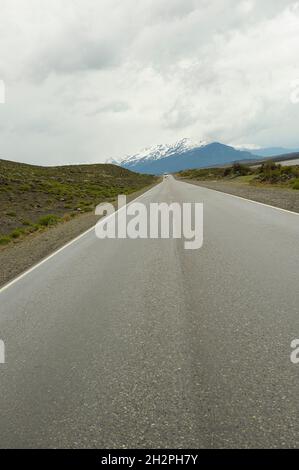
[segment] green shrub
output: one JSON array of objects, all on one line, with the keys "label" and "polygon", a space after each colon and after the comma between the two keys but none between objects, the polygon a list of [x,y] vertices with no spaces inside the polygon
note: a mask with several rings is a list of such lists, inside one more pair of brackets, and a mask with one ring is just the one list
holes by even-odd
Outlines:
[{"label": "green shrub", "polygon": [[299,190],[299,178],[295,180],[292,186],[293,189],[295,190]]},{"label": "green shrub", "polygon": [[16,239],[20,237],[21,235],[25,233],[26,232],[22,229],[16,229],[12,232],[11,232],[10,236],[12,239]]},{"label": "green shrub", "polygon": [[44,227],[49,226],[56,225],[60,220],[61,219],[57,216],[53,214],[48,214],[50,215],[43,216],[38,220],[38,224],[39,224]]},{"label": "green shrub", "polygon": [[249,173],[251,172],[250,168],[247,166],[243,164],[239,163],[234,163],[231,168],[231,171],[234,175],[239,176],[245,176]]},{"label": "green shrub", "polygon": [[35,225],[31,225],[28,230],[30,234],[31,233],[38,231],[41,227],[39,224],[33,224]]},{"label": "green shrub", "polygon": [[281,179],[281,165],[276,163],[272,161],[267,161],[260,166],[258,170],[259,175],[258,178],[261,182],[276,183],[280,181]]},{"label": "green shrub", "polygon": [[11,241],[10,237],[6,236],[2,236],[4,237],[0,237],[0,246],[8,245],[7,244]]},{"label": "green shrub", "polygon": [[232,167],[226,167],[223,172],[223,176],[226,177],[231,176],[232,172]]}]

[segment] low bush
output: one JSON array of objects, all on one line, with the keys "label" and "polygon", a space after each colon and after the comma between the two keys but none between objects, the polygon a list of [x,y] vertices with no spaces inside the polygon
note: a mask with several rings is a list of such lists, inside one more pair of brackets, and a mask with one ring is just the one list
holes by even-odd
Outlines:
[{"label": "low bush", "polygon": [[31,233],[38,231],[41,227],[39,224],[34,224],[32,225],[28,228],[28,232]]},{"label": "low bush", "polygon": [[4,237],[0,237],[0,246],[2,246],[6,245],[11,242],[11,238],[7,236],[2,236]]},{"label": "low bush", "polygon": [[299,170],[297,166],[283,166],[271,161],[269,161],[264,163],[258,168],[257,173],[257,181],[273,184],[282,183],[293,183],[292,187],[294,187],[295,180],[299,178]]},{"label": "low bush", "polygon": [[235,176],[245,176],[251,173],[252,173],[250,167],[240,163],[234,163],[231,168],[231,173]]},{"label": "low bush", "polygon": [[299,190],[299,178],[295,180],[292,186],[293,189],[295,190]]},{"label": "low bush", "polygon": [[12,232],[11,232],[10,236],[12,239],[16,239],[18,238],[26,232],[22,229],[16,229]]},{"label": "low bush", "polygon": [[50,215],[43,216],[39,218],[38,223],[40,225],[44,227],[55,225],[60,221],[60,218],[57,216],[53,214],[48,214]]}]

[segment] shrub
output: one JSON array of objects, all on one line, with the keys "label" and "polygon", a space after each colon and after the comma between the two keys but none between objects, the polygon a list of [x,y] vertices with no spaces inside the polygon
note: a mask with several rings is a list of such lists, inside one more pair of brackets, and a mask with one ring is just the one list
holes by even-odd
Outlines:
[{"label": "shrub", "polygon": [[35,225],[31,225],[28,230],[31,234],[32,233],[37,231],[42,227],[38,224],[33,224]]},{"label": "shrub", "polygon": [[10,237],[6,236],[2,236],[4,237],[0,237],[0,246],[3,246],[9,243],[10,243],[11,240]]},{"label": "shrub", "polygon": [[18,238],[23,234],[26,232],[22,229],[15,229],[12,233],[11,231],[10,237],[14,239]]},{"label": "shrub", "polygon": [[234,163],[232,166],[231,171],[234,175],[243,176],[248,175],[246,174],[250,173],[250,168],[247,166],[243,164],[239,163]]},{"label": "shrub", "polygon": [[278,183],[281,179],[281,165],[279,164],[274,164],[276,163],[272,161],[268,161],[264,163],[263,163],[259,169],[258,171],[259,173],[259,180],[263,182],[274,183]]},{"label": "shrub", "polygon": [[266,173],[266,174],[281,167],[281,165],[274,162],[270,160],[265,162],[259,167],[259,173]]},{"label": "shrub", "polygon": [[55,225],[60,221],[60,218],[57,216],[53,214],[48,214],[50,215],[43,216],[38,220],[38,224],[39,224],[44,227]]},{"label": "shrub", "polygon": [[295,190],[299,190],[299,178],[295,180],[292,186],[293,189]]},{"label": "shrub", "polygon": [[227,167],[224,169],[223,176],[225,177],[230,176],[232,172],[232,167]]}]

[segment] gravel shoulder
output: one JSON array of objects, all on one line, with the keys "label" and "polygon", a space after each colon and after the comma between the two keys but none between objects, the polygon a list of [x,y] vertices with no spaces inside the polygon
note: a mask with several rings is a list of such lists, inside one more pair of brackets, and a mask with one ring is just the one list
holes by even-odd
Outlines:
[{"label": "gravel shoulder", "polygon": [[299,213],[299,191],[286,189],[275,187],[257,187],[235,182],[221,181],[201,181],[182,179],[180,180],[183,181],[200,186],[249,199],[255,201],[270,205],[295,212]]},{"label": "gravel shoulder", "polygon": [[[65,222],[64,222],[40,232],[33,233],[23,238],[19,239],[14,243],[0,248],[0,286],[2,286],[52,253],[96,224],[100,218],[93,213],[85,213]],[[128,202],[136,198],[154,186],[154,184],[131,194],[127,198]]]}]

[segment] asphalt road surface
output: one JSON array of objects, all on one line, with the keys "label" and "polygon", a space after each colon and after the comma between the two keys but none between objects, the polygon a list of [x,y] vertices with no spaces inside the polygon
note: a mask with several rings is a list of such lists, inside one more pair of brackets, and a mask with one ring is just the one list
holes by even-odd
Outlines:
[{"label": "asphalt road surface", "polygon": [[139,202],[204,202],[204,246],[198,250],[185,250],[183,240],[98,240],[92,230],[0,293],[0,336],[6,345],[6,363],[0,365],[0,446],[13,448],[52,447],[85,447],[112,448],[127,447],[222,448],[243,447],[299,447],[299,366],[290,362],[291,341],[299,336],[299,216],[169,178],[145,194]]}]

